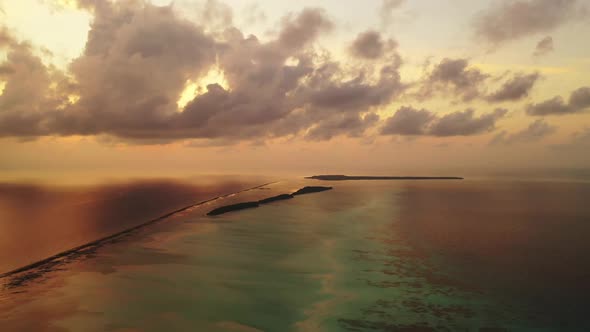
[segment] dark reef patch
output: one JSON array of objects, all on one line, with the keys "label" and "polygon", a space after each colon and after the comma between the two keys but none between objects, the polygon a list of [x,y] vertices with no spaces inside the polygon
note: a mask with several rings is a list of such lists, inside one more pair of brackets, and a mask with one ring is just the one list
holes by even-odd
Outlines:
[{"label": "dark reef patch", "polygon": [[239,203],[220,207],[213,210],[206,214],[212,216],[219,215],[230,212],[235,211],[251,208],[255,208],[259,206],[259,202],[241,202],[243,203]]},{"label": "dark reef patch", "polygon": [[242,202],[240,203],[224,206],[215,209],[207,213],[208,216],[215,216],[230,212],[257,207],[262,204],[266,204],[278,201],[291,199],[295,196],[319,192],[325,191],[333,189],[332,187],[312,186],[307,186],[302,188],[291,194],[282,194],[275,196],[270,197],[257,201]]},{"label": "dark reef patch", "polygon": [[271,203],[277,201],[290,199],[294,198],[292,194],[282,194],[280,195],[279,195],[263,199],[258,201],[259,204],[266,204]]},{"label": "dark reef patch", "polygon": [[320,192],[329,190],[333,189],[332,187],[312,186],[307,186],[298,190],[292,194],[293,196],[306,194]]}]

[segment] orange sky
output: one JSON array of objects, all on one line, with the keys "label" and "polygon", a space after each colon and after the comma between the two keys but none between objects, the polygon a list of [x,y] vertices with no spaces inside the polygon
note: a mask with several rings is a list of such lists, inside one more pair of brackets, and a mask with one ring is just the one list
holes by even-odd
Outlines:
[{"label": "orange sky", "polygon": [[17,1],[0,0],[0,93],[0,179],[71,177],[229,173],[261,174],[371,173],[390,174],[466,172],[470,169],[549,168],[589,168],[590,137],[590,47],[584,38],[590,34],[589,2],[569,0],[558,8],[550,0],[412,1],[302,1],[285,4],[274,1],[176,1],[170,8],[167,1],[24,0]]}]

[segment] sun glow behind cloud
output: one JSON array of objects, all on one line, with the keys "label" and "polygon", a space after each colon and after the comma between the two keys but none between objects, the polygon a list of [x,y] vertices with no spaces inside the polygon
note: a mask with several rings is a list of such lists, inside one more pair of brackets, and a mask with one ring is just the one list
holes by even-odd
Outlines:
[{"label": "sun glow behind cloud", "polygon": [[7,28],[15,34],[17,40],[29,43],[37,50],[44,49],[49,52],[41,56],[45,62],[53,64],[61,68],[66,68],[71,60],[77,57],[83,52],[93,15],[87,11],[79,9],[75,0],[0,0],[0,9],[4,11],[4,16],[0,10],[0,25]]},{"label": "sun glow behind cloud", "polygon": [[204,94],[207,90],[207,86],[213,84],[217,84],[226,90],[230,90],[229,84],[222,69],[218,65],[214,65],[204,76],[195,80],[189,80],[185,83],[185,87],[182,92],[177,102],[178,108],[181,111],[187,104],[200,95]]}]

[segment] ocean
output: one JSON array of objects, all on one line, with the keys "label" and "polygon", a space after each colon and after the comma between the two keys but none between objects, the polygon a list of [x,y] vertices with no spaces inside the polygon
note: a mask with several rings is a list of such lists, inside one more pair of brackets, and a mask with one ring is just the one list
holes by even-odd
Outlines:
[{"label": "ocean", "polygon": [[[590,329],[588,299],[590,293],[590,182],[567,180],[470,179],[459,181],[323,181],[289,178],[246,191],[192,207],[143,227],[127,232],[29,270],[0,279],[0,331],[483,331],[586,331]],[[110,185],[74,190],[31,186],[5,185],[0,191],[1,273],[120,231],[206,199],[263,184],[266,179],[217,180],[213,183],[166,181]],[[331,191],[303,195],[254,208],[211,217],[205,214],[215,207],[288,193],[309,185],[333,186]]]}]

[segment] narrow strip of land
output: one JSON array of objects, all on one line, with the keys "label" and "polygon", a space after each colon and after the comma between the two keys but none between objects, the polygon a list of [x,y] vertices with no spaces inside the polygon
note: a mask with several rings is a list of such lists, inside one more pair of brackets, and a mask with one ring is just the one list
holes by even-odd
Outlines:
[{"label": "narrow strip of land", "polygon": [[64,258],[94,247],[98,247],[104,244],[123,236],[160,221],[179,213],[198,206],[223,198],[236,194],[256,189],[272,184],[277,182],[271,182],[234,192],[225,194],[184,207],[176,210],[154,219],[111,235],[85,244],[62,252],[44,259],[10,271],[0,274],[0,279],[8,277],[20,273],[37,268],[44,265]]},{"label": "narrow strip of land", "polygon": [[447,176],[435,176],[437,177],[425,176],[358,176],[336,175],[313,175],[315,176],[306,177],[306,179],[312,179],[328,181],[337,181],[360,180],[463,180],[463,177]]},{"label": "narrow strip of land", "polygon": [[255,201],[242,202],[230,205],[222,206],[215,209],[207,213],[208,216],[216,216],[230,212],[259,207],[260,205],[272,203],[272,202],[294,198],[296,196],[319,192],[333,189],[332,187],[314,186],[307,186],[289,194],[283,194],[266,198],[261,200]]}]

